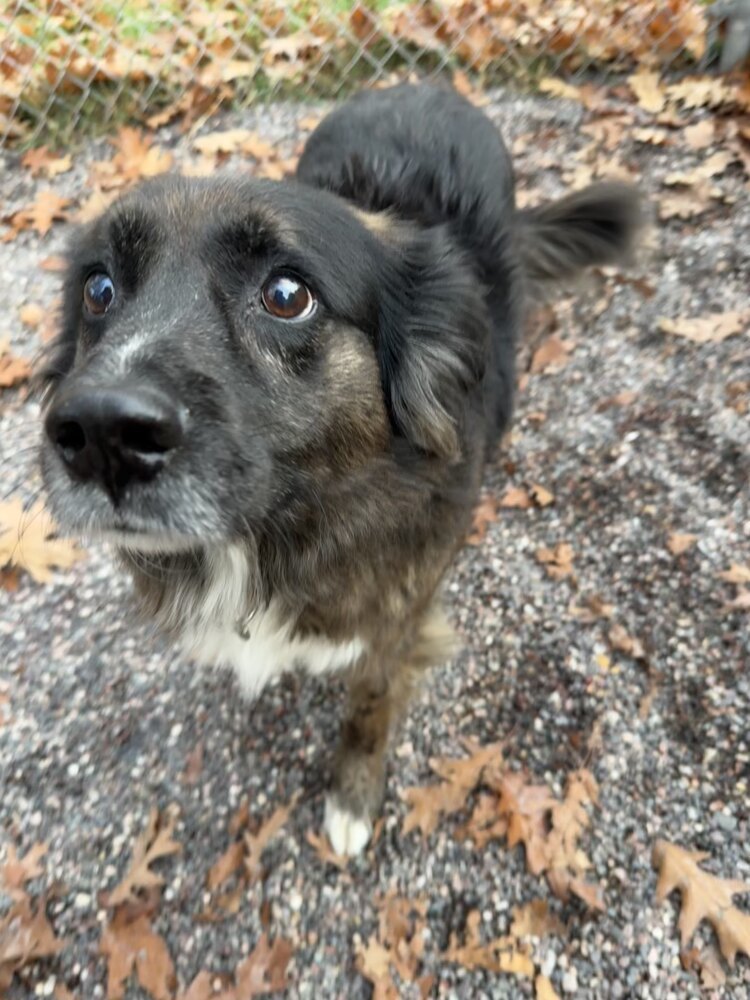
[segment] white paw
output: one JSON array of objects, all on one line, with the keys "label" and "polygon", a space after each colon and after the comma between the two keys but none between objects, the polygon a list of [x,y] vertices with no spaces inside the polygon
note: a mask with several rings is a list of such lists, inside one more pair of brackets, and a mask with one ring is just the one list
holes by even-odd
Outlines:
[{"label": "white paw", "polygon": [[335,853],[342,856],[352,856],[360,854],[369,842],[373,829],[371,821],[365,817],[356,816],[341,807],[334,796],[328,794],[326,798],[324,818],[324,827]]}]

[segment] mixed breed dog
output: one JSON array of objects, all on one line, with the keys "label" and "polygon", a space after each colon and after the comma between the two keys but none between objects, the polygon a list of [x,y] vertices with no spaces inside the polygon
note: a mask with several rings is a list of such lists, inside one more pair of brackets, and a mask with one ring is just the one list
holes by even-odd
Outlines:
[{"label": "mixed breed dog", "polygon": [[515,351],[526,307],[543,286],[573,280],[586,266],[616,262],[629,253],[639,222],[638,197],[625,185],[599,184],[529,211],[515,208],[513,168],[500,134],[485,115],[453,91],[422,84],[362,93],[335,110],[312,133],[292,181],[272,182],[241,175],[201,179],[168,176],[142,184],[77,232],[69,248],[62,328],[45,371],[43,473],[52,512],[65,532],[112,542],[148,612],[200,662],[231,665],[250,695],[277,673],[299,665],[316,674],[345,672],[349,696],[323,821],[335,852],[354,855],[366,847],[384,794],[387,743],[425,669],[449,658],[453,638],[440,604],[440,582],[467,533],[486,460],[512,416]]}]

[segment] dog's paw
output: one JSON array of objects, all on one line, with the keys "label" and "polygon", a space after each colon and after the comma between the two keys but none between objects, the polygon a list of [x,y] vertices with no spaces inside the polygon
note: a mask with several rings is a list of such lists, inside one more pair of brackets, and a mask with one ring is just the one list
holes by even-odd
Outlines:
[{"label": "dog's paw", "polygon": [[324,827],[335,853],[342,856],[355,856],[361,854],[368,843],[372,834],[373,828],[371,820],[366,816],[355,815],[346,809],[335,795],[329,794],[326,798],[324,818]]}]

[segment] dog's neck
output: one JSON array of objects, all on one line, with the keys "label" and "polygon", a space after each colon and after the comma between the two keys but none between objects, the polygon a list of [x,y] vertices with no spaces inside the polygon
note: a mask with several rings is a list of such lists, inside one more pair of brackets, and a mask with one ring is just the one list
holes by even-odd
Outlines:
[{"label": "dog's neck", "polygon": [[211,627],[236,630],[241,634],[260,607],[270,599],[270,595],[263,593],[256,552],[250,543],[208,546],[185,553],[144,554],[128,550],[118,549],[119,556],[133,577],[136,591],[145,611],[160,627],[173,636],[180,637],[188,630],[193,631]]}]

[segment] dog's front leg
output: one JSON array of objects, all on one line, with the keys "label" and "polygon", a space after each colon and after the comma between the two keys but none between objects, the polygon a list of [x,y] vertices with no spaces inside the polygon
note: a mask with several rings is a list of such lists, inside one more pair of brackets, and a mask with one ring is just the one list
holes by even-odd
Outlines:
[{"label": "dog's front leg", "polygon": [[382,659],[373,656],[357,666],[350,680],[349,701],[334,764],[332,785],[326,800],[324,826],[335,852],[342,855],[360,854],[369,841],[384,795],[389,738],[405,715],[408,705],[426,670],[449,657],[454,648],[454,635],[437,603],[427,610],[410,642],[400,644],[399,653]]},{"label": "dog's front leg", "polygon": [[350,684],[348,705],[334,762],[332,787],[326,799],[325,828],[335,852],[341,855],[353,855],[361,853],[371,838],[374,820],[380,809],[384,794],[387,749],[390,730],[395,719],[399,716],[408,696],[398,679],[390,680],[379,671],[376,680],[364,675],[370,664],[359,667]]}]

